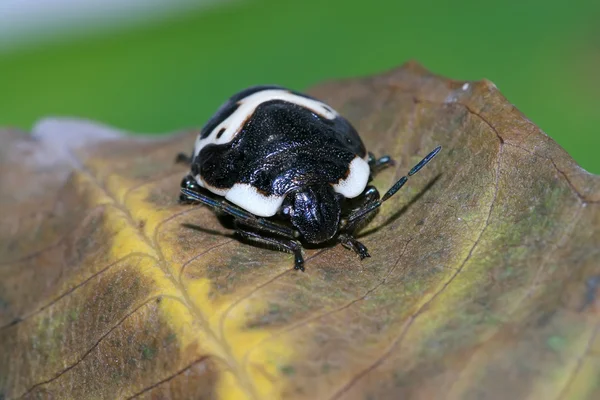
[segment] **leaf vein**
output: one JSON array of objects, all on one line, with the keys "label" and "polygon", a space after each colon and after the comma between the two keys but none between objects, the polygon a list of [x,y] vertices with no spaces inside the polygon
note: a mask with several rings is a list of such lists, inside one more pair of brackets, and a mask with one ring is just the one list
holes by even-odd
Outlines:
[{"label": "leaf vein", "polygon": [[175,298],[171,296],[157,295],[147,299],[124,316],[112,327],[98,338],[96,342],[75,362],[56,374],[51,378],[33,385],[23,394],[18,397],[24,398],[36,388],[45,385],[54,381],[81,363],[92,351],[99,346],[102,341],[112,332],[128,319],[132,315],[138,311],[138,310],[159,298],[169,297],[181,302],[181,299]]},{"label": "leaf vein", "polygon": [[[502,157],[504,146],[504,141],[500,139],[499,147],[494,189],[494,194],[490,203],[489,209],[485,224],[478,235],[476,240],[466,257],[456,271],[440,289],[439,291],[433,294],[431,298],[421,305],[417,311],[410,316],[404,324],[399,335],[394,339],[382,355],[364,369],[354,376],[345,384],[338,389],[329,399],[337,399],[342,396],[361,379],[380,365],[388,358],[396,347],[400,345],[416,319],[426,311],[428,307],[449,285],[462,271],[465,266],[472,256],[489,225],[499,189],[499,181]],[[500,138],[497,132],[496,135]]]},{"label": "leaf vein", "polygon": [[161,385],[170,381],[190,369],[194,366],[211,358],[209,355],[204,355],[173,374],[162,380],[146,388],[127,398],[127,400],[130,400],[140,396],[145,393],[152,390]]},{"label": "leaf vein", "polygon": [[99,276],[110,269],[115,265],[120,263],[134,256],[153,258],[153,257],[147,254],[139,252],[133,252],[109,264],[103,268],[82,281],[73,286],[49,302],[38,309],[32,312],[21,317],[18,317],[18,321],[14,323],[12,322],[6,325],[0,326],[0,331],[8,327],[17,325],[18,324],[37,314],[50,307],[66,296],[70,294],[78,289],[83,286],[91,280]]},{"label": "leaf vein", "polygon": [[247,366],[249,355],[264,343],[272,340],[282,335],[300,328],[309,323],[342,311],[363,300],[372,293],[374,292],[386,283],[389,277],[397,267],[405,253],[409,243],[414,239],[410,238],[406,243],[401,253],[392,267],[390,267],[388,271],[382,279],[375,285],[369,289],[362,295],[350,301],[339,307],[327,311],[320,314],[308,317],[293,324],[279,331],[274,333],[268,337],[261,340],[248,350],[244,356],[242,364]]}]

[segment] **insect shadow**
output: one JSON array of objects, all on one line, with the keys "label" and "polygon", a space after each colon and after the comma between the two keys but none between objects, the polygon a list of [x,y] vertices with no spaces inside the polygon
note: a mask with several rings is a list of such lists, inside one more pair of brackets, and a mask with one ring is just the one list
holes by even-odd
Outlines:
[{"label": "insect shadow", "polygon": [[[430,190],[441,177],[442,174],[438,174],[420,191],[407,203],[403,207],[398,210],[383,223],[371,229],[363,231],[364,232],[358,234],[356,238],[362,238],[375,233],[391,224],[395,221],[406,212],[407,212],[410,207],[420,199],[421,199],[426,192]],[[368,222],[367,220],[363,226],[364,229],[372,220],[375,216],[375,212],[374,215],[369,218]]]},{"label": "insect shadow", "polygon": [[[232,239],[239,241],[240,243],[249,244],[255,247],[271,250],[275,249],[276,250],[284,251],[283,247],[273,244],[258,242],[253,242],[240,237],[236,232],[235,218],[231,217],[233,216],[216,214],[217,218],[224,228],[234,230],[234,232],[228,234],[214,230],[205,228],[199,225],[188,223],[184,223],[180,224],[182,227],[211,235],[215,235]],[[327,247],[325,244],[313,246],[306,245],[306,248],[314,248]]]},{"label": "insect shadow", "polygon": [[[211,235],[215,235],[223,237],[233,238],[236,236],[233,234],[227,234],[212,229],[208,229],[203,227],[199,225],[188,223],[182,223],[181,226],[185,228],[190,229]],[[224,225],[226,228],[230,229],[229,227]],[[231,225],[233,225],[232,222]]]}]

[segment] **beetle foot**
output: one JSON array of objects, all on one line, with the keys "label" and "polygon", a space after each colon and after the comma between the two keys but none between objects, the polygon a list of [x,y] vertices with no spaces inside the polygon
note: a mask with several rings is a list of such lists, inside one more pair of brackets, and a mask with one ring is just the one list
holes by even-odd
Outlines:
[{"label": "beetle foot", "polygon": [[388,154],[378,158],[375,157],[374,154],[369,152],[368,157],[368,162],[371,169],[371,175],[373,176],[382,170],[388,167],[394,166],[397,164]]},{"label": "beetle foot", "polygon": [[350,235],[344,234],[339,236],[339,240],[341,244],[345,247],[354,251],[360,258],[362,260],[370,256],[366,247],[360,242]]},{"label": "beetle foot", "polygon": [[[248,230],[242,226],[238,225],[237,233],[243,238],[248,240],[252,240],[256,242],[276,247],[280,251],[292,252],[294,255],[294,269],[304,272],[305,271],[304,264],[304,259],[302,253],[302,248],[300,243],[294,240],[266,236],[259,232],[255,232]],[[243,225],[243,220],[239,222]]]},{"label": "beetle foot", "polygon": [[295,255],[295,263],[294,268],[295,270],[299,270],[303,272],[305,271],[304,264],[304,260],[301,254],[302,253],[296,252]]},{"label": "beetle foot", "polygon": [[190,165],[192,162],[192,158],[188,155],[184,153],[179,153],[176,155],[175,162],[177,164],[181,164]]},{"label": "beetle foot", "polygon": [[182,194],[179,196],[178,203],[181,204],[192,204],[197,203],[197,202],[190,198]]}]

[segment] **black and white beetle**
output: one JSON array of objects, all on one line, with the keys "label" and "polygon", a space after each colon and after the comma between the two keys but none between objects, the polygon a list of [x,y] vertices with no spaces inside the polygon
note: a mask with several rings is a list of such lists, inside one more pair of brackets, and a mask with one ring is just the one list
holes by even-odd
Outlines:
[{"label": "black and white beetle", "polygon": [[388,156],[378,158],[368,152],[354,127],[333,108],[314,98],[279,86],[253,86],[239,92],[228,99],[205,125],[197,138],[192,155],[179,154],[176,160],[190,164],[190,172],[181,182],[180,203],[202,203],[233,217],[237,231],[243,238],[274,246],[280,250],[292,252],[295,256],[295,269],[305,270],[301,241],[312,244],[337,242],[354,251],[363,259],[370,256],[366,247],[353,237],[356,229],[368,216],[402,187],[411,175],[415,174],[442,149],[438,146],[390,188],[381,198],[377,189],[368,184],[376,173],[395,162]]}]

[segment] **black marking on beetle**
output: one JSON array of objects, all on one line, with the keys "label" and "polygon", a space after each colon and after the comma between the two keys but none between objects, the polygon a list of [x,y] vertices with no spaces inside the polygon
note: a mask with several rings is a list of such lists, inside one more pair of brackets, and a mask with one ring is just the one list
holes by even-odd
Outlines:
[{"label": "black marking on beetle", "polygon": [[[237,231],[243,238],[270,245],[295,254],[295,269],[305,270],[301,243],[308,245],[337,242],[354,251],[363,259],[370,256],[366,247],[355,238],[355,232],[380,205],[401,189],[408,180],[435,157],[442,147],[437,147],[392,186],[382,197],[374,186],[366,186],[378,171],[395,163],[388,155],[377,159],[367,151],[357,132],[347,119],[317,99],[276,85],[253,86],[234,94],[221,106],[201,131],[199,139],[207,139],[217,126],[240,110],[245,98],[259,92],[273,89],[296,95],[315,102],[304,105],[305,100],[272,98],[266,97],[245,117],[239,128],[226,143],[216,143],[210,138],[195,149],[189,175],[182,179],[180,202],[205,204],[226,215],[233,217]],[[320,115],[312,109],[327,110],[327,116]],[[226,129],[220,129],[215,138],[221,138]]]},{"label": "black marking on beetle", "polygon": [[345,177],[350,163],[358,155],[364,157],[365,149],[357,135],[350,145],[345,139],[345,135],[352,135],[349,124],[341,130],[326,126],[310,117],[310,111],[284,101],[276,100],[261,104],[244,124],[243,133],[236,136],[231,142],[222,144],[208,144],[199,153],[195,162],[200,164],[200,174],[208,185],[221,189],[231,188],[236,183],[249,184],[267,195],[282,196],[295,186],[303,186],[323,182],[334,184]]},{"label": "black marking on beetle", "polygon": [[339,180],[338,178],[338,183],[339,183],[344,180],[348,178],[350,174],[350,168],[347,168],[343,175]]},{"label": "black marking on beetle", "polygon": [[200,133],[200,138],[204,139],[208,137],[213,130],[224,120],[230,116],[238,109],[239,105],[236,103],[225,103],[220,107],[214,115],[205,125],[202,129]]},{"label": "black marking on beetle", "polygon": [[241,102],[240,101],[249,96],[260,91],[276,89],[282,90],[282,86],[272,85],[261,85],[250,87],[237,93],[232,96],[218,108],[214,115],[212,116],[202,129],[199,136],[203,139],[207,138],[214,129],[224,120],[233,114],[239,107]]}]

